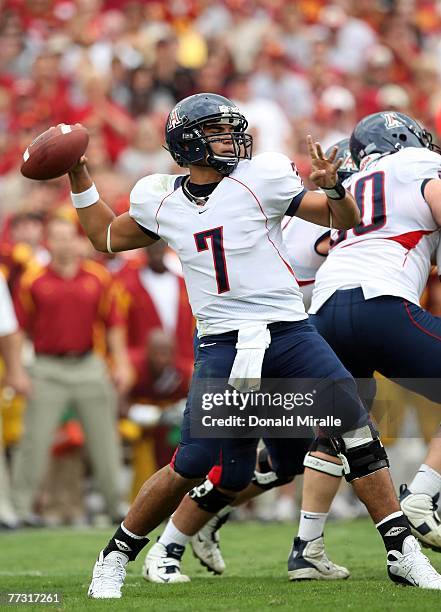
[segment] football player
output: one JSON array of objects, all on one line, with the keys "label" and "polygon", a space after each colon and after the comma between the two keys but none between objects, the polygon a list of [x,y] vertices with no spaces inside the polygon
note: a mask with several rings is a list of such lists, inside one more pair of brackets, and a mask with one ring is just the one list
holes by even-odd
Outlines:
[{"label": "football player", "polygon": [[[175,510],[185,493],[201,482],[220,456],[242,456],[240,472],[229,471],[230,483],[222,491],[216,490],[206,501],[214,512],[248,483],[254,471],[256,438],[194,438],[190,432],[191,415],[200,410],[203,381],[228,379],[237,390],[248,391],[263,378],[315,378],[332,385],[334,417],[338,425],[323,428],[322,434],[330,436],[344,463],[345,475],[377,525],[387,550],[394,550],[393,570],[388,576],[424,588],[441,589],[441,578],[421,552],[400,509],[389,474],[387,455],[356,391],[355,382],[316,330],[307,322],[301,295],[282,243],[281,222],[284,215],[297,215],[306,220],[347,231],[359,222],[359,213],[353,198],[337,180],[336,150],[327,159],[318,143],[307,137],[312,164],[311,179],[324,193],[306,191],[293,164],[283,154],[267,153],[252,157],[252,137],[246,133],[247,121],[230,100],[214,94],[196,94],[179,102],[171,112],[166,125],[166,145],[177,164],[189,167],[189,176],[152,175],[140,179],[131,192],[129,212],[117,217],[101,198],[87,170],[84,155],[69,173],[73,201],[83,228],[97,250],[112,252],[142,247],[164,238],[180,257],[190,301],[198,330],[198,355],[186,409],[180,443],[171,464],[162,469],[145,482],[122,524],[97,558],[89,591],[92,598],[120,598],[125,576],[125,567],[148,542],[147,534]],[[329,408],[322,394],[312,410]]]},{"label": "football player", "polygon": [[[238,494],[231,505],[227,504],[213,516],[201,507],[199,491],[221,486],[218,469],[214,467],[201,489],[195,488],[184,498],[155,545],[150,548],[143,567],[143,576],[151,582],[164,583],[188,582],[190,578],[181,572],[180,563],[189,540],[194,554],[206,568],[216,574],[222,574],[226,567],[220,548],[218,531],[227,521],[232,509],[272,488],[285,484],[303,471],[305,461],[307,466],[303,490],[304,501],[299,528],[299,537],[290,556],[288,570],[290,579],[344,579],[350,576],[348,569],[329,560],[324,549],[323,530],[331,502],[339,486],[343,471],[338,459],[336,464],[320,459],[316,450],[308,448],[306,457],[295,455],[289,447],[284,462],[290,466],[287,474],[276,473],[272,468],[271,459],[271,442],[258,452],[254,477],[248,487]],[[309,308],[315,276],[329,249],[330,229],[293,216],[285,219],[282,226],[283,240],[302,295],[305,308]],[[344,181],[353,172],[357,170],[350,155],[348,138],[336,143],[337,151],[336,160],[342,160],[338,173],[339,180]],[[333,152],[331,147],[326,153],[328,157]]]},{"label": "football player", "polygon": [[[372,383],[374,370],[433,401],[440,401],[441,355],[441,319],[420,308],[419,300],[427,281],[431,265],[431,258],[438,244],[441,221],[441,158],[431,136],[413,119],[399,112],[381,112],[366,117],[357,124],[350,139],[351,153],[360,170],[344,183],[353,194],[362,214],[361,223],[351,230],[333,231],[330,254],[317,275],[310,312],[315,325],[354,376]],[[413,532],[425,545],[441,551],[441,524],[435,509],[441,489],[441,440],[438,434],[433,439],[426,458],[409,487],[402,485],[400,493],[401,508],[407,516]],[[390,553],[390,563],[395,564],[396,554]]]}]

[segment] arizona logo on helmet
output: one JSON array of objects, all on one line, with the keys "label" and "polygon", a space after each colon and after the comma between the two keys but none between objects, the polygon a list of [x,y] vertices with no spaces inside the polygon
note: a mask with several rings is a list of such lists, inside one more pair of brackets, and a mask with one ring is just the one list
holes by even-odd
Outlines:
[{"label": "arizona logo on helmet", "polygon": [[389,112],[385,113],[383,113],[383,114],[385,121],[385,125],[387,129],[393,129],[402,126],[402,123],[395,113]]},{"label": "arizona logo on helmet", "polygon": [[169,131],[175,128],[183,123],[183,121],[179,113],[179,107],[177,106],[172,110],[170,114],[169,119],[167,126],[167,130]]}]

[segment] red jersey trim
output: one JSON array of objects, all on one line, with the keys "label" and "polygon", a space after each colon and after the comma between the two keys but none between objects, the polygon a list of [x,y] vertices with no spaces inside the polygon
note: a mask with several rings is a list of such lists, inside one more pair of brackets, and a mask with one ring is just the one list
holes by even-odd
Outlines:
[{"label": "red jersey trim", "polygon": [[410,250],[416,247],[421,239],[426,235],[432,234],[434,230],[418,230],[395,236],[386,238],[388,239],[397,242],[401,245],[408,250]]},{"label": "red jersey trim", "polygon": [[157,232],[156,232],[159,236],[159,222],[158,217],[160,209],[167,198],[171,196],[174,193],[181,187],[179,186],[176,188],[175,188],[163,198],[156,212],[155,216],[155,220],[157,224]]}]

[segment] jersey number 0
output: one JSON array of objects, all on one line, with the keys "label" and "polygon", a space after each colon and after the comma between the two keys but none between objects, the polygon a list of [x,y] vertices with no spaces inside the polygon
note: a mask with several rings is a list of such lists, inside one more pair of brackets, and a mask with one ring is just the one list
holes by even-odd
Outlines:
[{"label": "jersey number 0", "polygon": [[[361,223],[352,229],[354,236],[360,236],[382,228],[386,222],[386,207],[384,171],[379,171],[363,177],[356,181],[350,190],[353,194],[361,215]],[[336,240],[332,241],[331,247],[333,247],[347,238],[347,230],[339,230]]]}]

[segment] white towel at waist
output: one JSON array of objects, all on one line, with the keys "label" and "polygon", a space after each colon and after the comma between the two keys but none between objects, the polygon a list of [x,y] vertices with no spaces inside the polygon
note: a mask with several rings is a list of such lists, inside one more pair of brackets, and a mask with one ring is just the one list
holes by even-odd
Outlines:
[{"label": "white towel at waist", "polygon": [[256,324],[238,330],[238,337],[236,345],[237,353],[230,373],[230,377],[228,383],[240,392],[245,392],[256,391],[260,389],[262,365],[265,352],[271,342],[271,334],[266,324]]}]

